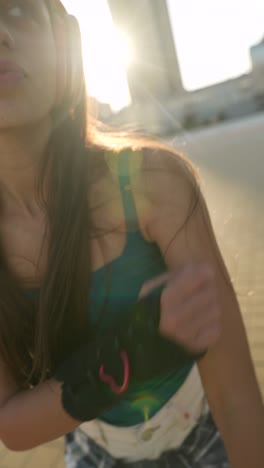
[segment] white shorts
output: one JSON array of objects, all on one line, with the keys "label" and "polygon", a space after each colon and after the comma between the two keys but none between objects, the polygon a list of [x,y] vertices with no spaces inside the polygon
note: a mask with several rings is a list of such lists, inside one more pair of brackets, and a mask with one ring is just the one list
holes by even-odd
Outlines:
[{"label": "white shorts", "polygon": [[207,413],[209,409],[205,396],[197,365],[195,364],[187,378],[176,394],[163,406],[161,410],[152,417],[148,422],[127,427],[119,427],[108,424],[99,420],[96,420],[82,424],[79,428],[95,441],[98,445],[102,447],[113,457],[119,459],[123,459],[129,462],[145,459],[157,459],[163,452],[180,447],[184,440],[196,425],[200,417]]}]

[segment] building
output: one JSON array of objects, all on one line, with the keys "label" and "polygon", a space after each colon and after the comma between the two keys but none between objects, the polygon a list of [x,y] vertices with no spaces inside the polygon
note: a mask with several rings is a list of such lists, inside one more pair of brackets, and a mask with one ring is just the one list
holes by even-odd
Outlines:
[{"label": "building", "polygon": [[264,68],[264,36],[262,40],[260,43],[258,43],[251,47],[250,51],[252,64],[253,70],[262,69]]},{"label": "building", "polygon": [[253,85],[255,89],[256,95],[258,99],[264,101],[264,37],[261,42],[251,47],[250,51],[252,64],[252,71]]},{"label": "building", "polygon": [[109,5],[114,22],[117,28],[124,32],[130,39],[134,50],[135,59],[127,72],[128,83],[132,99],[135,104],[139,102],[148,102],[154,99],[163,100],[172,95],[178,95],[184,93],[179,65],[172,31],[168,9],[165,0],[108,0]]},{"label": "building", "polygon": [[221,121],[239,118],[245,115],[249,115],[264,109],[264,40],[251,48],[252,72],[209,87],[190,92],[186,92],[183,87],[178,59],[167,4],[165,0],[108,0],[115,25],[126,33],[132,41],[135,52],[135,58],[127,72],[128,80],[132,101],[130,106],[111,116],[106,121],[115,127],[148,132],[159,135],[180,133],[186,129],[208,125]]}]

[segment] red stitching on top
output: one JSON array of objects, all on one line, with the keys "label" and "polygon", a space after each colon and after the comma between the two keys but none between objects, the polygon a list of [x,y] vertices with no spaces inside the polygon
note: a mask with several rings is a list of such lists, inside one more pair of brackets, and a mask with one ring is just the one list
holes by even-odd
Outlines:
[{"label": "red stitching on top", "polygon": [[101,381],[107,384],[111,387],[111,389],[115,394],[119,395],[123,394],[126,390],[129,384],[130,368],[128,356],[126,352],[122,351],[120,354],[120,356],[123,362],[124,368],[124,378],[122,386],[118,386],[115,381],[113,377],[111,375],[105,374],[103,365],[101,365],[99,370],[99,374]]}]

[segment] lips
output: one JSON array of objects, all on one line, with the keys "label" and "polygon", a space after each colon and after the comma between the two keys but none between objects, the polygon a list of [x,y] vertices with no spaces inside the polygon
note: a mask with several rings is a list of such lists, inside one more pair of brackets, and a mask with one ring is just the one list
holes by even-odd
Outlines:
[{"label": "lips", "polygon": [[1,60],[0,58],[0,73],[3,74],[8,73],[12,73],[25,74],[21,67],[20,67],[16,64],[13,62],[5,60]]},{"label": "lips", "polygon": [[17,89],[17,88],[23,81],[26,75],[23,69],[20,67],[15,63],[11,61],[1,60],[0,58],[0,85],[1,95],[2,97],[2,92],[6,92],[8,90],[12,90]]}]

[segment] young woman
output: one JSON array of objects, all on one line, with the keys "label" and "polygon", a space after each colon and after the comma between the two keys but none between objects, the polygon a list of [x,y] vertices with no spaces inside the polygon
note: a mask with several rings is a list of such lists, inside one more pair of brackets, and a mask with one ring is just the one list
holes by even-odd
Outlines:
[{"label": "young woman", "polygon": [[0,336],[0,439],[12,450],[26,450],[66,434],[66,464],[68,468],[125,466],[142,467],[201,467],[264,468],[264,418],[262,402],[236,297],[215,240],[206,206],[190,163],[168,148],[148,141],[96,133],[87,117],[86,99],[78,25],[55,0],[0,0],[0,185],[1,189]]}]

